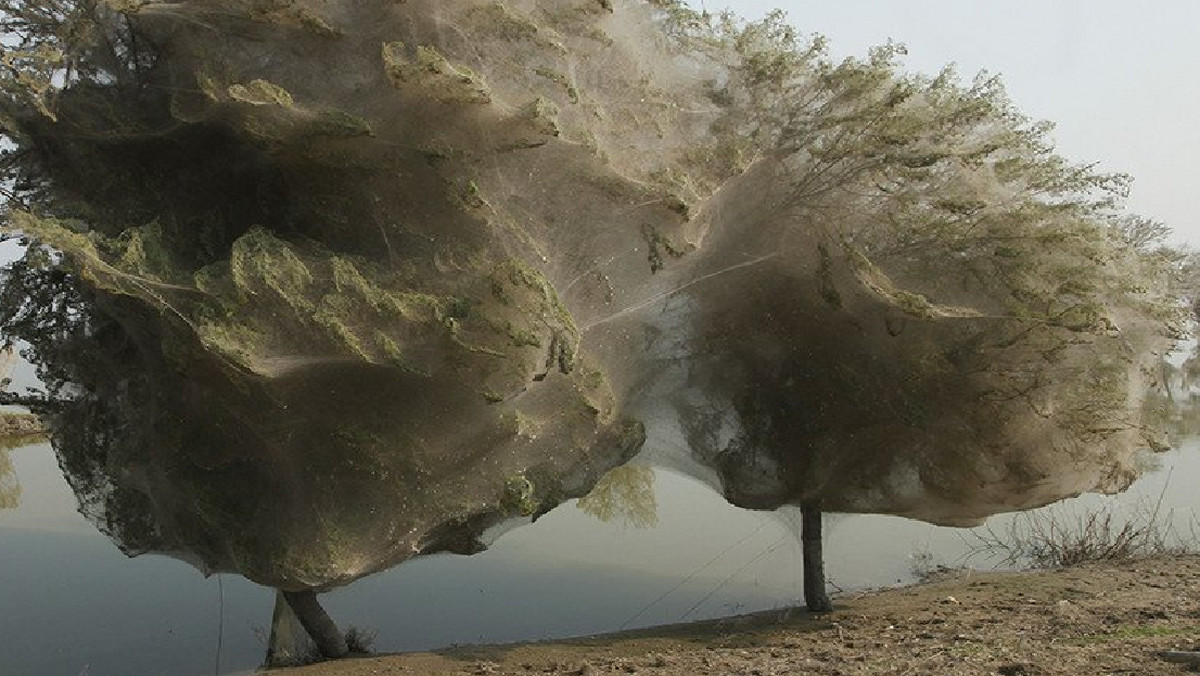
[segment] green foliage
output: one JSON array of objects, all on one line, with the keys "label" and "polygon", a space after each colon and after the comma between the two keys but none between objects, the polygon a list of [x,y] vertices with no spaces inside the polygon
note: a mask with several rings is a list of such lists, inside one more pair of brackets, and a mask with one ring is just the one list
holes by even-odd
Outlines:
[{"label": "green foliage", "polygon": [[485,104],[491,101],[488,87],[476,73],[466,66],[452,64],[446,57],[433,46],[418,45],[411,57],[405,44],[401,42],[390,42],[383,45],[382,55],[386,74],[395,87],[402,88],[409,87],[446,104]]},{"label": "green foliage", "polygon": [[228,96],[233,100],[257,106],[264,105],[273,105],[289,109],[295,105],[291,94],[281,87],[262,79],[256,79],[246,84],[234,84],[227,88]]},{"label": "green foliage", "polygon": [[532,40],[538,36],[539,28],[532,18],[518,12],[504,3],[496,1],[478,5],[471,10],[482,30],[492,33],[506,40]]},{"label": "green foliage", "polygon": [[649,528],[657,524],[657,504],[654,491],[654,471],[649,465],[628,464],[613,469],[603,476],[589,494],[578,500],[577,507],[586,513],[604,522],[618,521],[639,528]]},{"label": "green foliage", "polygon": [[506,478],[505,483],[505,490],[503,498],[503,505],[512,513],[523,516],[531,516],[537,512],[539,504],[535,496],[535,489],[533,483],[523,474],[517,474]]},{"label": "green foliage", "polygon": [[572,104],[579,104],[579,94],[576,86],[572,81],[570,77],[564,73],[545,67],[538,67],[533,70],[536,74],[561,86]]}]

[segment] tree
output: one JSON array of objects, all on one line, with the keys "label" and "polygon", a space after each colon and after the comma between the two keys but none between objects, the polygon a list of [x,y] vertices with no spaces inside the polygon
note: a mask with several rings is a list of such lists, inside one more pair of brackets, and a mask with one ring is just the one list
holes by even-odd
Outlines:
[{"label": "tree", "polygon": [[717,470],[727,499],[758,510],[792,503],[961,523],[1091,490],[1118,490],[1135,475],[1135,454],[1156,441],[1139,405],[1149,364],[1179,332],[1178,256],[1160,247],[1161,229],[1119,211],[1125,180],[1056,156],[1041,125],[1019,115],[993,77],[962,84],[951,70],[932,78],[900,75],[896,44],[836,64],[776,14],[754,24],[691,10],[673,0],[384,2],[44,0],[0,3],[12,47],[4,51],[0,118],[11,144],[3,156],[6,231],[31,241],[26,258],[6,269],[0,317],[6,335],[28,341],[45,382],[57,452],[89,516],[128,551],[186,551],[203,570],[232,570],[294,594],[323,590],[430,550],[476,551],[479,536],[501,519],[535,515],[589,488],[643,444],[642,420],[669,410],[681,420],[694,456]]}]

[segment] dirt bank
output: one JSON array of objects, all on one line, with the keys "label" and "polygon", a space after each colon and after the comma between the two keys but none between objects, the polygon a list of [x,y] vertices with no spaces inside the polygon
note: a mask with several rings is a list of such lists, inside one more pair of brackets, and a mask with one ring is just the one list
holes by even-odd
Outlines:
[{"label": "dirt bank", "polygon": [[39,418],[33,414],[23,413],[0,412],[0,440],[9,439],[18,439],[36,436],[45,434],[45,427]]},{"label": "dirt bank", "polygon": [[272,672],[277,676],[339,676],[453,674],[517,674],[774,675],[983,674],[1009,676],[1128,674],[1184,674],[1186,668],[1158,660],[1156,652],[1200,647],[1200,557],[1190,556],[1022,573],[961,573],[942,581],[840,598],[833,613],[816,617],[801,611],[777,612],[579,640],[452,649],[439,652],[369,657]]}]

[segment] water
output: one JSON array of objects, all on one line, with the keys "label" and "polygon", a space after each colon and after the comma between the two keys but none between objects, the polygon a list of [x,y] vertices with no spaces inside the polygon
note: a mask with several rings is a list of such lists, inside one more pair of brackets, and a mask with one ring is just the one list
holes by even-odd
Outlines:
[{"label": "water", "polygon": [[[655,472],[658,525],[647,530],[600,522],[568,502],[529,526],[506,532],[489,551],[472,557],[438,556],[419,559],[324,596],[324,603],[338,623],[378,630],[377,650],[420,650],[455,644],[563,637],[769,609],[797,603],[801,588],[796,514],[747,512],[730,507],[706,485],[670,471]],[[252,671],[262,660],[274,593],[231,574],[205,579],[190,565],[161,555],[128,559],[76,512],[74,497],[59,472],[49,445],[37,444],[8,452],[23,491],[18,508],[0,511],[0,674],[197,675],[219,673]],[[937,527],[896,517],[830,515],[827,522],[827,567],[832,585],[848,590],[910,582],[917,568],[935,564],[958,565],[974,546],[968,531]],[[1052,508],[1136,510],[1161,500],[1178,531],[1189,532],[1200,501],[1189,480],[1200,472],[1200,438],[1162,456],[1160,467],[1119,497],[1084,496]],[[1003,532],[1012,516],[991,519],[993,529]]]}]

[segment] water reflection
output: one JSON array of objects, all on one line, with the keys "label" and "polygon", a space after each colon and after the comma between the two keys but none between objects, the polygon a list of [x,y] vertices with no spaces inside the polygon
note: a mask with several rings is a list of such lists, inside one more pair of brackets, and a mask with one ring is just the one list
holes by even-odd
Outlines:
[{"label": "water reflection", "polygon": [[[472,557],[424,556],[388,572],[369,577],[324,596],[323,602],[337,621],[381,631],[376,648],[383,651],[430,649],[455,643],[490,642],[577,635],[615,629],[705,561],[723,555],[637,619],[631,627],[675,621],[730,575],[734,576],[690,615],[703,618],[780,605],[795,596],[796,568],[787,544],[736,575],[732,574],[783,536],[770,516],[733,509],[706,486],[672,473],[652,472],[660,522],[655,529],[639,529],[616,520],[604,523],[567,502],[532,525],[504,533],[488,551]],[[16,450],[14,465],[30,496],[19,509],[0,515],[0,606],[10,611],[0,617],[0,634],[21,644],[0,655],[0,674],[79,673],[89,664],[92,676],[157,673],[184,676],[212,672],[221,617],[224,625],[222,670],[252,669],[264,659],[272,609],[270,591],[236,576],[223,575],[206,579],[175,559],[156,555],[127,559],[80,516],[48,445]],[[48,625],[82,639],[49,650]]]},{"label": "water reflection", "polygon": [[[427,556],[327,594],[322,601],[338,621],[379,630],[380,651],[423,650],[456,643],[495,642],[577,635],[773,608],[794,603],[801,587],[795,515],[735,510],[704,484],[670,471],[653,471],[658,526],[646,529],[596,519],[568,501],[530,526],[506,532],[488,551],[472,557]],[[80,673],[87,664],[91,675],[162,674],[185,676],[212,672],[220,620],[224,620],[222,672],[253,669],[264,657],[272,607],[271,592],[236,576],[222,575],[223,597],[216,578],[203,579],[189,566],[167,557],[125,558],[75,512],[74,499],[46,445],[13,450],[11,457],[26,494],[19,508],[0,513],[0,629],[6,641],[0,674]],[[961,529],[941,528],[899,517],[829,515],[827,521],[829,578],[836,588],[851,590],[912,580],[914,555],[928,553],[931,564],[959,565],[971,546]],[[1200,445],[1194,440],[1160,457],[1162,466],[1117,497],[1085,496],[1063,506],[1089,511],[1111,503],[1121,509],[1161,495],[1185,534],[1200,497],[1186,478],[1200,473]],[[82,639],[54,646],[44,627]],[[1011,517],[993,517],[998,529]]]}]

